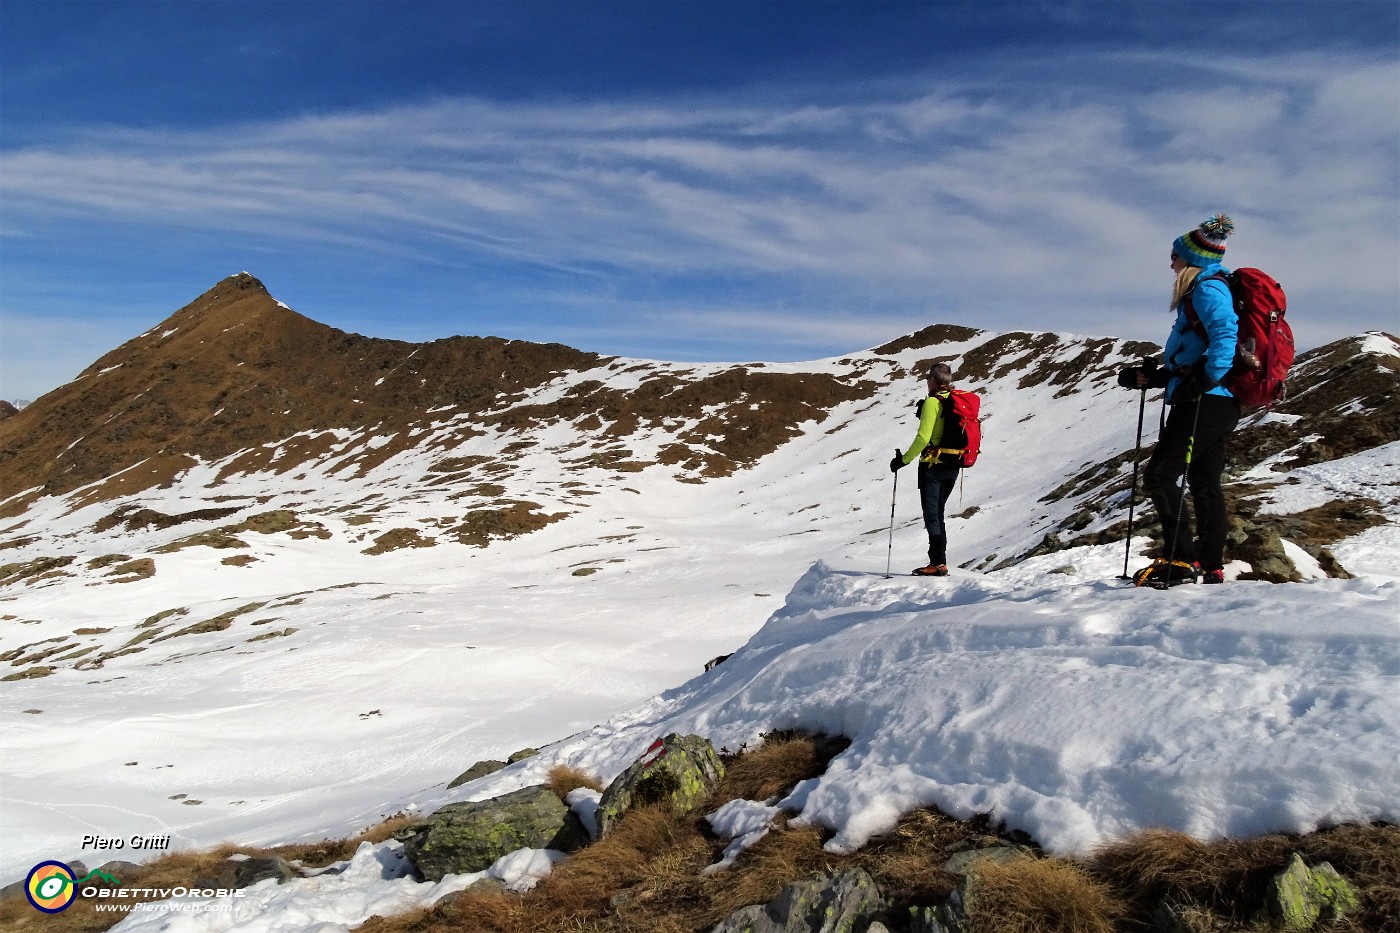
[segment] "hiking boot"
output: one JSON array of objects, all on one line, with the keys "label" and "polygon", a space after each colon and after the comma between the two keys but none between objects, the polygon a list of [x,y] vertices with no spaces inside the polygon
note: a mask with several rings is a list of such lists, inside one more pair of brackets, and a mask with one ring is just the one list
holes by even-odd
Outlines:
[{"label": "hiking boot", "polygon": [[932,564],[916,569],[912,573],[916,576],[928,576],[941,577],[948,576],[949,572],[947,566],[943,564]]},{"label": "hiking boot", "polygon": [[1184,583],[1195,583],[1199,578],[1200,571],[1198,564],[1179,561],[1169,561],[1163,558],[1159,558],[1133,575],[1133,584],[1140,587],[1145,586],[1158,589],[1164,589]]},{"label": "hiking boot", "polygon": [[1225,578],[1223,569],[1213,569],[1211,570],[1203,571],[1199,582],[1203,584],[1224,584]]}]

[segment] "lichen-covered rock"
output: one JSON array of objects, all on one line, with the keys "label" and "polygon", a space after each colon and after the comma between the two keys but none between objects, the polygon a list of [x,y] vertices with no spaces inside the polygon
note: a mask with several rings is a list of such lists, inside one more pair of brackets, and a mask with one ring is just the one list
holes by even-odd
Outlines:
[{"label": "lichen-covered rock", "polygon": [[576,817],[564,803],[545,786],[533,786],[488,800],[451,804],[396,833],[394,837],[404,843],[404,851],[416,870],[427,880],[437,881],[448,875],[483,871],[503,856],[524,848],[550,849],[571,852],[587,844],[588,836]]},{"label": "lichen-covered rock", "polygon": [[[929,929],[935,933],[972,933],[974,926],[973,918],[977,917],[978,901],[985,884],[978,870],[979,864],[986,860],[974,858],[963,867],[964,878],[945,903],[934,908],[929,917]],[[993,860],[999,861],[1009,858],[1026,857],[1023,852],[1016,851],[1009,855],[1001,855]],[[972,851],[985,852],[989,850],[982,849]]]},{"label": "lichen-covered rock", "polygon": [[666,801],[678,812],[686,812],[699,804],[714,785],[724,774],[724,767],[710,742],[697,735],[682,736],[673,733],[657,741],[635,762],[612,782],[601,796],[596,815],[600,837],[606,834],[628,810],[636,806]]},{"label": "lichen-covered rock", "polygon": [[949,929],[940,920],[940,908],[929,906],[916,906],[910,908],[910,922],[909,929],[910,933],[950,933]]},{"label": "lichen-covered rock", "polygon": [[507,764],[514,764],[535,756],[539,754],[539,750],[535,748],[531,748],[527,747],[517,751],[510,755],[507,760]]},{"label": "lichen-covered rock", "polygon": [[941,933],[971,933],[972,929],[971,915],[976,901],[977,876],[974,871],[954,890],[947,901],[933,910],[933,929]]},{"label": "lichen-covered rock", "polygon": [[777,898],[765,905],[755,905],[740,909],[713,928],[711,933],[852,933],[866,930],[873,919],[885,906],[872,877],[865,870],[855,869],[790,884],[784,887]]},{"label": "lichen-covered rock", "polygon": [[1298,853],[1294,853],[1285,870],[1271,879],[1266,898],[1266,907],[1269,914],[1285,931],[1309,931],[1321,920],[1331,921],[1343,918],[1359,908],[1359,899],[1351,885],[1342,878],[1329,863],[1324,862],[1309,868]]},{"label": "lichen-covered rock", "polygon": [[496,760],[483,760],[475,763],[469,769],[458,776],[448,784],[446,788],[451,789],[473,780],[483,777],[501,770],[507,767],[507,762]]}]

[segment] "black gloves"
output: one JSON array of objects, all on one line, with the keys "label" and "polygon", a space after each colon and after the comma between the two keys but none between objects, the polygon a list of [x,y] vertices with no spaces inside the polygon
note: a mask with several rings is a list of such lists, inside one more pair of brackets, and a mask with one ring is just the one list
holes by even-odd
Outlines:
[{"label": "black gloves", "polygon": [[[1169,370],[1159,366],[1155,359],[1144,357],[1138,365],[1122,368],[1118,375],[1117,384],[1122,387],[1130,389],[1152,388],[1156,389],[1165,388],[1169,381],[1171,374]],[[1139,385],[1137,378],[1139,373],[1143,374],[1147,380],[1145,385]]]},{"label": "black gloves", "polygon": [[897,473],[899,469],[905,465],[902,454],[898,450],[890,462],[890,471],[893,473]]},{"label": "black gloves", "polygon": [[1207,376],[1204,367],[1204,360],[1201,360],[1181,377],[1169,401],[1173,404],[1177,404],[1191,401],[1219,385],[1219,382]]}]

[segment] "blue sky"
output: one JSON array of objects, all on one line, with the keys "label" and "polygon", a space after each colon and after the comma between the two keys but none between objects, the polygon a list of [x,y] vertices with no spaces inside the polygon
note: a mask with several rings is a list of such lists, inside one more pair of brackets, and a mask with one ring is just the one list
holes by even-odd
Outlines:
[{"label": "blue sky", "polygon": [[296,311],[348,331],[415,341],[468,333],[557,342],[606,353],[675,360],[807,360],[867,348],[933,322],[1161,339],[1166,335],[1169,241],[1221,208],[1237,219],[1227,264],[1266,267],[1289,289],[1291,319],[1304,347],[1370,329],[1400,330],[1400,5],[1388,0],[995,3],[719,0],[443,2],[87,2],[0,0],[0,399],[31,399],[67,381],[107,350],[144,331],[227,275],[249,270]]}]

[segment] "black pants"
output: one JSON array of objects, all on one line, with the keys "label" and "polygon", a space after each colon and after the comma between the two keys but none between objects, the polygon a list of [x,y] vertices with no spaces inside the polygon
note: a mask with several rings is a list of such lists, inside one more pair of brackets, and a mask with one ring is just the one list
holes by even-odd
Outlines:
[{"label": "black pants", "polygon": [[929,565],[946,565],[947,540],[945,522],[945,507],[956,483],[960,468],[956,465],[930,465],[920,461],[918,469],[918,481],[924,522],[929,541]]},{"label": "black pants", "polygon": [[[1240,417],[1240,406],[1235,398],[1208,394],[1200,397],[1199,406],[1193,401],[1172,405],[1154,452],[1145,469],[1145,485],[1162,522],[1165,541],[1163,556],[1171,555],[1178,560],[1199,562],[1204,570],[1222,569],[1227,517],[1221,478],[1224,467],[1227,437],[1234,431]],[[1178,514],[1183,504],[1179,484],[1185,471],[1195,513],[1196,525],[1194,543],[1185,516]]]}]

